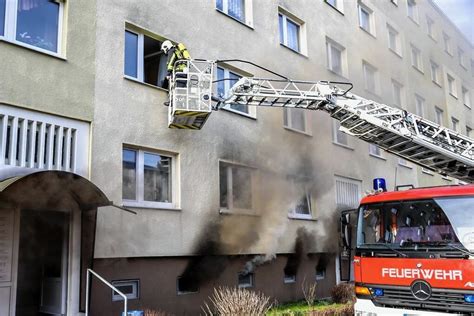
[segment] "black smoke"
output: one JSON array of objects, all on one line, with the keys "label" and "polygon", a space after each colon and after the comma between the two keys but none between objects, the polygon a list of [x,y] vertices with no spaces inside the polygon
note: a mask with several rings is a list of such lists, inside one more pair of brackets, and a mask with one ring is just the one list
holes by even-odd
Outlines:
[{"label": "black smoke", "polygon": [[296,275],[299,267],[301,263],[312,249],[314,249],[315,241],[315,237],[310,233],[304,227],[300,227],[297,231],[297,236],[295,242],[294,253],[290,254],[288,257],[287,263],[284,269],[284,273],[287,275]]}]

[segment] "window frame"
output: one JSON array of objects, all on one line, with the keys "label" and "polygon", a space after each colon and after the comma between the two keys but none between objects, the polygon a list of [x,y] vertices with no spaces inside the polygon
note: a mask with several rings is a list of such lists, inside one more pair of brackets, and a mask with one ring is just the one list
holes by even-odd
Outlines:
[{"label": "window frame", "polygon": [[[317,281],[324,280],[326,276],[326,268],[320,269],[319,270],[317,266],[315,269],[315,280]],[[322,273],[317,273],[320,272],[321,272],[322,270]]]},{"label": "window frame", "polygon": [[465,106],[470,109],[471,109],[471,102],[470,93],[469,89],[468,89],[463,86],[461,86],[462,96],[462,101],[464,105]]},{"label": "window frame", "polygon": [[[257,211],[257,202],[256,197],[254,194],[254,190],[257,186],[257,173],[258,169],[244,164],[233,162],[227,160],[219,159],[218,163],[219,193],[219,213],[222,214],[250,215],[254,216],[259,215]],[[250,197],[251,209],[247,209],[234,207],[233,193],[233,189],[232,168],[240,168],[249,169],[251,178],[250,181],[250,189],[251,195]],[[225,166],[227,175],[226,176],[227,181],[226,185],[227,195],[227,207],[223,207],[220,202],[221,196],[221,179],[220,172],[221,164]]]},{"label": "window frame", "polygon": [[[376,37],[375,16],[374,10],[373,10],[361,1],[359,0],[357,4],[358,8],[359,28],[363,30],[374,37]],[[366,14],[367,12],[368,20],[368,29],[365,28],[362,24],[362,12],[363,10]]]},{"label": "window frame", "polygon": [[241,0],[243,1],[244,9],[244,20],[241,20],[233,16],[228,13],[228,1],[230,0],[222,0],[222,10],[218,8],[217,4],[217,0],[215,0],[215,7],[216,11],[217,11],[238,22],[244,25],[253,29],[253,1],[251,0]]},{"label": "window frame", "polygon": [[409,169],[413,169],[413,167],[408,160],[404,159],[405,158],[398,157],[397,163],[401,166]]},{"label": "window frame", "polygon": [[452,96],[457,99],[457,94],[456,79],[448,73],[447,74],[447,78],[448,86],[447,84],[448,89],[448,93]]},{"label": "window frame", "polygon": [[[285,47],[298,54],[305,56],[309,53],[307,52],[306,31],[306,24],[305,22],[281,7],[278,7],[278,26],[280,31],[280,16],[282,16],[282,21],[283,25],[281,27],[283,31],[283,34],[279,34],[279,41],[280,45]],[[298,26],[298,50],[292,49],[288,44],[288,26],[287,22],[288,20],[294,24]]]},{"label": "window frame", "polygon": [[[378,75],[378,69],[369,63],[363,60],[362,64],[364,81],[364,86],[365,90],[373,94],[378,95],[379,88]],[[373,72],[374,89],[372,90],[369,88],[367,72],[368,70]]]},{"label": "window frame", "polygon": [[444,110],[436,106],[435,107],[435,123],[441,126],[443,125],[444,117]]},{"label": "window frame", "polygon": [[459,126],[460,122],[459,119],[456,118],[452,116],[451,119],[451,129],[454,131],[459,133]]},{"label": "window frame", "polygon": [[465,60],[465,51],[461,48],[458,45],[458,55],[459,63],[463,69],[467,70],[467,68]]},{"label": "window frame", "polygon": [[471,126],[466,125],[466,136],[472,138],[472,136],[471,136],[473,128],[469,127]]},{"label": "window frame", "polygon": [[[132,286],[133,290],[131,294],[126,294],[124,293],[128,300],[133,300],[140,299],[140,280],[138,279],[129,279],[125,280],[115,280],[110,283],[119,290],[120,290],[119,286]],[[122,296],[121,296],[112,289],[112,301],[115,302],[122,301],[124,300]]]},{"label": "window frame", "polygon": [[4,27],[4,34],[0,36],[0,41],[6,41],[22,47],[37,51],[45,54],[64,59],[64,46],[65,36],[64,23],[65,17],[64,17],[66,9],[65,6],[67,5],[65,1],[55,1],[59,6],[58,14],[57,41],[57,48],[56,52],[52,51],[19,41],[16,39],[16,35],[18,18],[18,0],[7,0],[5,4]]},{"label": "window frame", "polygon": [[246,283],[242,284],[240,282],[240,278],[239,278],[242,273],[238,273],[237,280],[238,289],[239,288],[245,288],[243,289],[250,288],[254,288],[255,286],[255,273],[251,272],[250,272],[245,275],[246,276],[250,276],[250,283]]},{"label": "window frame", "polygon": [[420,94],[415,93],[415,114],[423,118],[425,114],[425,105],[426,99],[419,95]]},{"label": "window frame", "polygon": [[453,55],[451,39],[451,37],[444,32],[443,31],[443,36],[444,48],[445,52],[452,57]]},{"label": "window frame", "polygon": [[[354,149],[352,145],[352,144],[349,143],[349,139],[348,135],[344,133],[339,130],[340,124],[341,123],[337,120],[332,120],[332,130],[333,144],[349,149],[353,150]],[[347,142],[346,143],[340,142],[339,143],[338,135],[344,135],[345,138]]]},{"label": "window frame", "polygon": [[195,294],[199,293],[200,289],[200,287],[198,286],[196,291],[180,291],[179,283],[182,278],[182,276],[178,276],[176,280],[176,293],[178,296],[185,295]]},{"label": "window frame", "polygon": [[[161,209],[168,210],[180,210],[180,187],[179,182],[180,178],[179,173],[179,156],[177,153],[173,153],[160,150],[152,150],[144,148],[139,148],[132,146],[124,145],[122,148],[122,154],[124,150],[136,151],[136,164],[135,168],[136,184],[135,190],[136,200],[124,199],[122,194],[122,202],[123,206],[141,208]],[[166,202],[144,201],[144,155],[146,154],[157,155],[170,158],[171,160],[170,177],[171,183],[170,187],[171,191],[170,198],[171,196],[171,202]],[[122,158],[122,165],[123,163],[123,156]],[[123,172],[123,165],[122,167],[122,174]],[[123,181],[122,183],[122,190],[123,188]]]},{"label": "window frame", "polygon": [[383,154],[382,149],[378,146],[374,144],[370,143],[369,144],[369,156],[370,156],[384,160],[386,160],[385,156]]},{"label": "window frame", "polygon": [[[392,93],[392,97],[394,101],[393,105],[394,104],[397,107],[403,108],[404,104],[403,100],[404,98],[404,87],[401,83],[394,79],[391,79]],[[395,87],[397,87],[399,92],[399,94],[400,104],[397,104],[396,102]]]},{"label": "window frame", "polygon": [[283,283],[286,284],[291,284],[296,283],[296,274],[290,275],[285,274],[285,273],[284,271]]},{"label": "window frame", "polygon": [[[418,6],[416,2],[416,0],[407,0],[407,17],[418,25],[419,25],[419,13]],[[410,13],[410,7],[414,8],[413,9],[413,17]],[[409,4],[413,4],[412,6]]]},{"label": "window frame", "polygon": [[[388,46],[389,50],[391,51],[400,57],[402,57],[402,52],[400,35],[399,31],[394,27],[388,23],[387,24]],[[394,33],[395,35],[395,43],[396,47],[395,48],[391,47],[391,33]]]},{"label": "window frame", "polygon": [[[440,77],[440,68],[438,64],[432,60],[430,60],[430,73],[432,82],[439,86],[441,86]],[[434,70],[436,71],[433,71]]]},{"label": "window frame", "polygon": [[423,61],[421,53],[421,52],[422,51],[412,44],[410,44],[410,47],[411,63],[414,68],[422,73],[424,73],[423,66]]},{"label": "window frame", "polygon": [[426,16],[427,22],[427,33],[429,37],[435,41],[436,41],[436,36],[434,28],[435,23],[433,19],[432,19],[428,16]]},{"label": "window frame", "polygon": [[[362,181],[360,180],[348,177],[335,174],[334,177],[334,181],[335,195],[334,193],[335,201],[335,205],[338,206],[343,206],[349,208],[357,208],[360,202],[360,200],[362,196]],[[339,197],[337,189],[338,189],[338,180],[341,184],[348,185],[355,185],[357,188],[357,197],[354,202],[353,205],[348,205],[340,203],[339,202]],[[347,198],[347,192],[344,192],[346,196]]]},{"label": "window frame", "polygon": [[335,1],[335,5],[329,2],[331,0],[324,0],[324,2],[328,4],[328,5],[336,10],[340,13],[344,15],[344,5],[342,0],[332,0]]},{"label": "window frame", "polygon": [[[328,37],[326,37],[326,43],[327,65],[327,69],[337,75],[346,78],[347,76],[347,65],[346,52],[346,48],[337,42]],[[340,73],[333,69],[333,60],[332,47],[340,52],[341,60],[340,58],[341,71]]]},{"label": "window frame", "polygon": [[[248,113],[240,111],[236,109],[232,108],[230,104],[223,106],[224,110],[244,116],[249,118],[256,119],[257,119],[257,108],[258,107],[254,106],[247,105],[249,111]],[[224,78],[230,78],[231,73],[237,76],[242,77],[248,77],[251,75],[240,73],[238,71],[231,69],[230,69],[223,65],[218,65],[215,72],[216,76],[216,80],[220,80],[217,78],[218,74],[218,69],[220,69],[224,71]],[[226,94],[227,94],[231,87],[230,84],[230,80],[224,80],[223,82],[224,86],[224,90]],[[217,90],[218,84],[219,83],[215,83],[216,88]]]},{"label": "window frame", "polygon": [[[313,136],[312,133],[311,123],[312,121],[312,117],[310,112],[302,108],[296,108],[284,107],[282,112],[283,116],[283,125],[284,129],[303,134],[307,136]],[[302,130],[292,126],[291,121],[292,123],[292,111],[297,109],[303,113],[304,123],[305,127],[304,130]],[[286,118],[286,123],[285,120],[285,116]]]},{"label": "window frame", "polygon": [[293,186],[299,194],[301,190],[298,190],[298,184],[302,184],[304,192],[301,192],[303,196],[301,196],[301,198],[305,197],[309,208],[309,214],[305,214],[297,213],[296,210],[296,205],[292,205],[289,210],[288,214],[288,218],[290,219],[294,219],[311,220],[315,219],[315,215],[313,209],[313,200],[311,192],[308,187],[304,184],[304,179],[300,179],[303,181],[298,181],[298,178],[294,177],[289,181],[292,181]]}]

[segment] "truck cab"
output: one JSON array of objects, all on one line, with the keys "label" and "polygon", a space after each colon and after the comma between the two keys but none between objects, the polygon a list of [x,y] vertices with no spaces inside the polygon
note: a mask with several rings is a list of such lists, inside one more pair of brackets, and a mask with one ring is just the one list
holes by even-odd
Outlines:
[{"label": "truck cab", "polygon": [[354,273],[356,298],[355,315],[430,315],[451,314],[474,315],[474,185],[424,188],[373,194],[362,199],[357,215],[356,245],[354,256]]}]

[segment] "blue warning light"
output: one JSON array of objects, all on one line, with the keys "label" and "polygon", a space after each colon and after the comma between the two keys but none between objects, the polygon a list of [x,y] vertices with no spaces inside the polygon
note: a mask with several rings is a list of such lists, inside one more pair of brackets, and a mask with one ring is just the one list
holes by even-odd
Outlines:
[{"label": "blue warning light", "polygon": [[380,288],[374,288],[373,291],[373,295],[377,296],[377,297],[385,295],[384,294],[384,290]]}]

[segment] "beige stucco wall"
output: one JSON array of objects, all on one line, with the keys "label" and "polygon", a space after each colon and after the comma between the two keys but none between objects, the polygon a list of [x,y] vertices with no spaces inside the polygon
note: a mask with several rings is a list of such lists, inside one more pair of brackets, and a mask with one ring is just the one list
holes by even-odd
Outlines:
[{"label": "beige stucco wall", "polygon": [[96,12],[94,3],[86,1],[67,1],[65,4],[62,41],[63,45],[60,57],[56,57],[1,40],[0,43],[0,102],[82,120],[91,121],[93,117],[94,98],[95,50],[95,30]]},{"label": "beige stucco wall", "polygon": [[[403,106],[414,112],[414,94],[418,93],[426,99],[425,112],[429,119],[434,119],[434,104],[445,109],[445,124],[449,122],[450,109],[459,106],[459,102],[445,108],[446,88],[435,86],[430,80],[429,55],[441,65],[447,65],[462,73],[451,58],[444,53],[441,41],[435,42],[426,35],[426,14],[434,16],[438,33],[441,28],[452,30],[453,42],[463,41],[449,23],[441,22],[439,15],[428,2],[420,2],[418,26],[406,17],[406,3],[401,0],[398,8],[389,2],[367,1],[367,5],[375,11],[376,38],[359,29],[357,12],[353,1],[344,1],[344,16],[323,2],[303,1],[269,1],[253,7],[253,30],[215,10],[214,1],[155,2],[149,1],[133,2],[102,1],[98,3],[95,113],[92,149],[92,179],[114,202],[121,203],[121,157],[123,144],[177,153],[179,158],[180,210],[137,209],[137,216],[115,210],[104,210],[99,214],[96,257],[157,256],[193,254],[200,235],[210,229],[209,222],[223,221],[222,227],[233,227],[244,235],[254,227],[268,240],[272,236],[278,252],[292,251],[297,227],[305,227],[313,233],[320,249],[326,247],[325,236],[335,236],[325,230],[329,225],[326,217],[336,217],[334,175],[361,180],[363,190],[370,189],[372,177],[385,177],[393,190],[395,178],[398,184],[431,185],[444,182],[439,177],[422,174],[416,167],[412,169],[398,165],[396,158],[384,152],[385,160],[368,156],[368,144],[352,139],[349,143],[353,150],[332,144],[332,123],[325,113],[310,113],[312,137],[284,129],[282,110],[258,108],[256,121],[225,111],[214,112],[201,132],[167,129],[167,108],[162,105],[167,95],[165,91],[123,78],[123,54],[125,21],[157,35],[186,43],[193,57],[212,59],[240,58],[252,61],[293,78],[308,80],[344,79],[327,71],[325,36],[329,37],[346,47],[348,68],[347,79],[355,84],[354,92],[381,102],[392,103],[391,77],[404,84]],[[246,164],[261,171],[260,190],[254,190],[255,195],[264,196],[265,190],[275,194],[257,207],[265,213],[258,219],[235,215],[219,215],[219,159]],[[317,221],[289,220],[286,215],[287,206],[276,197],[291,194],[289,185],[269,186],[265,179],[270,174],[283,181],[287,175],[304,175],[312,177],[312,191]],[[306,22],[308,56],[297,54],[279,44],[277,11],[278,5]],[[379,69],[380,90],[375,95],[363,89],[362,59]],[[399,29],[402,38],[402,59],[388,50],[387,21]],[[422,52],[424,74],[411,67],[410,45],[412,41]],[[260,252],[271,247],[266,243],[243,247],[240,252]],[[258,70],[239,65],[240,69],[256,75],[263,74]],[[472,76],[460,73],[468,87],[472,88]],[[235,234],[221,228],[219,233],[230,238]],[[280,216],[266,214],[269,204]],[[266,222],[275,229],[256,225],[254,221]],[[459,115],[461,126],[465,126],[464,117]],[[468,112],[467,120],[472,120],[472,113]],[[468,45],[465,52],[472,52]]]}]

